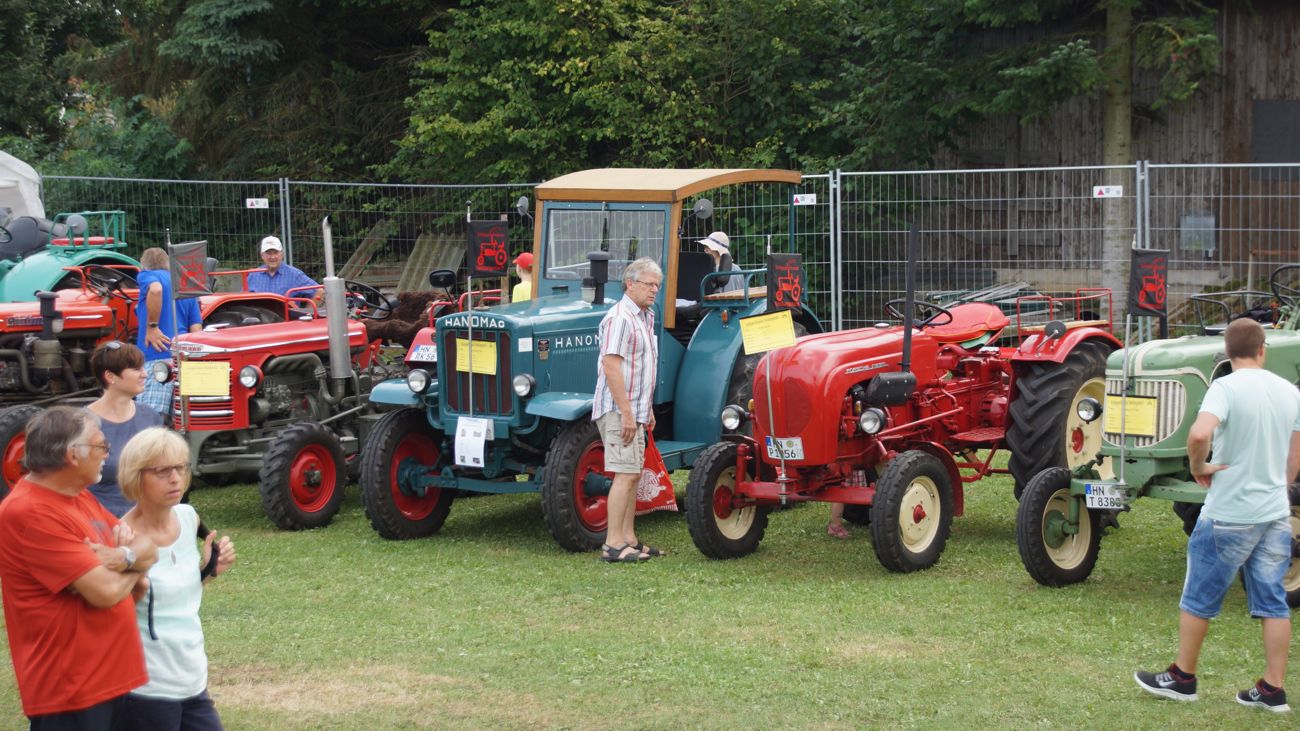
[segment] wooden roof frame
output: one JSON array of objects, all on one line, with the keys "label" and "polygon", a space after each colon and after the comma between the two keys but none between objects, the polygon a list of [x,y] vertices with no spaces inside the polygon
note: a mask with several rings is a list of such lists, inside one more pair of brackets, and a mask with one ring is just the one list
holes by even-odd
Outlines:
[{"label": "wooden roof frame", "polygon": [[675,203],[699,192],[733,184],[758,183],[779,183],[798,184],[803,180],[799,171],[763,169],[658,169],[636,168],[605,168],[580,171],[561,176],[536,186],[537,201],[589,201]]}]

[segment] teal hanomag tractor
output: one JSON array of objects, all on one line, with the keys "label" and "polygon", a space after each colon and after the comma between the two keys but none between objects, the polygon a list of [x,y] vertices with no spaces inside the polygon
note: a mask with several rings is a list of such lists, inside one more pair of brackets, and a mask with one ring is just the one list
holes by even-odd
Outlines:
[{"label": "teal hanomag tractor", "polygon": [[[1188,433],[1211,382],[1232,370],[1225,353],[1221,326],[1211,326],[1201,335],[1151,341],[1113,352],[1107,362],[1104,404],[1088,399],[1078,405],[1081,420],[1105,419],[1101,446],[1096,458],[1072,471],[1056,467],[1038,473],[1024,488],[1017,518],[1017,542],[1022,561],[1033,579],[1046,586],[1061,586],[1086,580],[1098,560],[1103,513],[1126,510],[1139,496],[1171,500],[1189,533],[1207,492],[1192,479],[1186,449]],[[1300,265],[1286,265],[1274,271],[1270,279],[1276,321],[1265,329],[1267,348],[1265,368],[1300,386],[1300,288],[1295,284]],[[1295,561],[1295,547],[1300,536],[1300,485],[1289,485],[1293,542],[1293,562],[1284,579],[1290,606],[1300,606],[1300,562]],[[1250,292],[1216,293],[1220,301],[1249,299]]]},{"label": "teal hanomag tractor", "polygon": [[[669,471],[690,467],[702,451],[720,438],[719,416],[724,404],[748,401],[756,358],[742,355],[739,319],[766,310],[765,288],[749,286],[763,270],[745,272],[747,290],[719,292],[728,274],[714,274],[713,260],[692,242],[681,242],[683,215],[707,219],[713,205],[700,197],[684,215],[685,200],[724,186],[777,184],[787,205],[801,176],[794,171],[605,169],[568,174],[538,186],[534,244],[536,281],[532,300],[445,316],[417,337],[406,359],[412,370],[406,381],[381,382],[369,395],[372,401],[397,407],[373,428],[362,447],[360,483],[363,502],[373,527],[387,539],[425,537],[441,529],[457,494],[540,492],[547,527],[560,545],[571,551],[595,550],[603,540],[610,475],[604,472],[602,443],[591,415],[599,347],[597,332],[600,321],[622,294],[622,271],[634,258],[651,257],[664,268],[664,284],[653,306],[660,354],[655,395],[656,441]],[[458,424],[467,417],[483,419],[477,435],[458,436]],[[797,329],[821,330],[811,313],[796,312]],[[479,454],[479,462],[454,459],[458,438],[463,454]],[[600,274],[608,266],[608,282]]]},{"label": "teal hanomag tractor", "polygon": [[21,215],[9,218],[0,228],[0,302],[36,301],[35,292],[79,288],[83,285],[82,273],[71,268],[97,266],[107,274],[116,266],[126,267],[133,271],[138,270],[140,263],[123,252],[127,245],[124,236],[126,215],[123,211],[89,211],[78,213],[60,213],[51,221],[38,216]]}]

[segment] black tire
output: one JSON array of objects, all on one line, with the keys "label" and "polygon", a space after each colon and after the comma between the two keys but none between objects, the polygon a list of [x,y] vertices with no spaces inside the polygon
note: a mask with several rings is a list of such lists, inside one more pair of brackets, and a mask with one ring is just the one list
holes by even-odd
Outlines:
[{"label": "black tire", "polygon": [[1300,607],[1300,561],[1297,561],[1297,548],[1300,543],[1300,483],[1293,483],[1289,486],[1288,493],[1290,506],[1291,550],[1291,562],[1283,578],[1283,586],[1286,591],[1288,605],[1293,608]]},{"label": "black tire", "polygon": [[29,420],[44,409],[40,406],[30,405],[19,405],[0,410],[0,501],[5,498],[19,479],[27,472],[21,461],[25,453],[25,429]]},{"label": "black tire", "polygon": [[872,542],[878,559],[886,569],[897,572],[911,572],[933,566],[939,559],[950,533],[953,514],[953,495],[951,477],[943,464],[935,455],[912,449],[891,460],[877,481],[872,512],[875,518],[870,525]]},{"label": "black tire", "polygon": [[541,506],[548,530],[559,545],[568,551],[577,552],[593,551],[599,549],[604,540],[607,527],[606,496],[588,496],[583,487],[585,476],[595,471],[611,478],[611,474],[604,470],[604,451],[598,427],[594,421],[584,419],[564,426],[554,438],[545,462],[545,473],[541,488]]},{"label": "black tire", "polygon": [[[1101,531],[1099,511],[1086,509],[1082,497],[1070,496],[1070,471],[1062,467],[1054,467],[1039,473],[1027,484],[1018,509],[1016,525],[1017,543],[1022,562],[1031,577],[1044,586],[1057,587],[1085,581],[1095,567],[1100,548]],[[1080,500],[1081,519],[1077,531],[1071,535],[1060,531],[1068,515],[1070,500]]]},{"label": "black tire", "polygon": [[871,506],[858,504],[844,504],[843,519],[852,524],[862,526],[868,526],[871,522]]},{"label": "black tire", "polygon": [[371,524],[381,537],[392,541],[426,537],[438,532],[445,522],[456,494],[454,490],[431,488],[422,496],[408,489],[404,490],[399,477],[399,470],[404,460],[415,459],[429,471],[440,470],[446,464],[442,450],[443,435],[430,426],[423,409],[404,408],[387,413],[376,424],[362,446],[359,484],[362,501]]},{"label": "black tire", "polygon": [[[1061,363],[1031,363],[1020,366],[1016,380],[1016,396],[1010,407],[1010,426],[1007,431],[1006,440],[1011,453],[1009,467],[1015,481],[1015,495],[1019,499],[1027,483],[1039,473],[1053,467],[1075,468],[1092,459],[1101,448],[1103,419],[1084,424],[1075,413],[1075,403],[1085,395],[1103,401],[1105,390],[1105,364],[1112,347],[1104,341],[1092,340],[1079,343]],[[1101,477],[1108,477],[1108,468],[1104,468]]]},{"label": "black tire", "polygon": [[259,485],[263,506],[268,516],[277,527],[287,530],[302,530],[328,525],[337,513],[344,498],[346,479],[346,466],[338,437],[324,426],[314,422],[301,422],[292,425],[279,433],[269,446],[259,474]]},{"label": "black tire", "polygon": [[768,522],[769,506],[749,505],[738,508],[731,505],[736,477],[737,444],[730,442],[720,442],[706,448],[694,464],[690,472],[684,502],[688,504],[686,520],[690,535],[697,548],[705,555],[714,559],[733,559],[750,554],[757,548],[763,537]]}]

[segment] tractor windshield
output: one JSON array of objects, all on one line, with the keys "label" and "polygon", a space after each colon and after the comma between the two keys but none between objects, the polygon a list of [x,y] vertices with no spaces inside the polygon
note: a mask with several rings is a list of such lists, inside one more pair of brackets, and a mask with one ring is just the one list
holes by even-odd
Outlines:
[{"label": "tractor windshield", "polygon": [[661,263],[667,224],[666,211],[662,209],[609,210],[568,208],[551,208],[548,215],[547,245],[544,277],[555,279],[581,280],[589,275],[588,252],[602,250],[610,253],[609,280],[618,283],[627,264],[640,257],[649,257]]}]

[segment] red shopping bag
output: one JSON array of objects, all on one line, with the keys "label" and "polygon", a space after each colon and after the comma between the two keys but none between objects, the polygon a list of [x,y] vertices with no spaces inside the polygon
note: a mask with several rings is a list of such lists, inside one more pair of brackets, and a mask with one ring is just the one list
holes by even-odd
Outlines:
[{"label": "red shopping bag", "polygon": [[647,441],[643,466],[636,491],[636,515],[642,515],[659,510],[678,511],[673,485],[663,460],[651,435],[647,433]]}]

